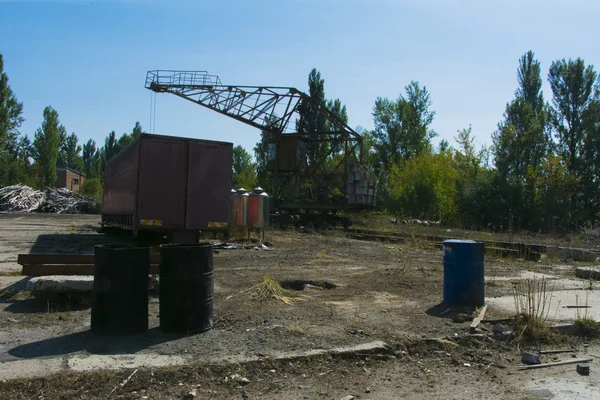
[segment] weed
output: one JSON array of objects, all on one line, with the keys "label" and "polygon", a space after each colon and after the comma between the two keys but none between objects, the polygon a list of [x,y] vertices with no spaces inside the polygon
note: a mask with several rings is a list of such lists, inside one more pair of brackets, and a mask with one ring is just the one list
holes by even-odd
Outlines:
[{"label": "weed", "polygon": [[[592,337],[596,337],[600,335],[600,325],[590,316],[588,312],[589,298],[589,290],[586,291],[585,301],[580,308],[579,298],[578,294],[576,297],[577,315],[575,322],[578,332],[580,336]],[[585,311],[580,311],[583,309]]]},{"label": "weed", "polygon": [[543,278],[541,280],[535,279],[529,279],[513,284],[513,295],[515,306],[516,316],[516,322],[519,332],[518,337],[519,341],[525,338],[537,340],[546,338],[550,331],[546,324],[551,307],[553,290]]}]

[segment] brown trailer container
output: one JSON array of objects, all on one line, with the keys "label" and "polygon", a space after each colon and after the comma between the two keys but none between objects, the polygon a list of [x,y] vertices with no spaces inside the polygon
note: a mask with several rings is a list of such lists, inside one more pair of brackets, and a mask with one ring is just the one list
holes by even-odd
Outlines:
[{"label": "brown trailer container", "polygon": [[229,202],[231,187],[233,147],[232,143],[174,137],[150,134],[142,134],[135,141],[112,158],[105,166],[102,217],[102,226],[115,227],[133,231],[134,235],[143,230],[168,233],[174,241],[194,241],[199,231],[228,231]]}]

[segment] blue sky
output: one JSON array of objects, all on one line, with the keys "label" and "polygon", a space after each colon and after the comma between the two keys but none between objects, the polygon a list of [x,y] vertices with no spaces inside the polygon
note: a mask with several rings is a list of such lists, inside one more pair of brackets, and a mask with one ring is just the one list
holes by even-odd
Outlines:
[{"label": "blue sky", "polygon": [[[219,76],[224,84],[292,86],[307,92],[307,75],[314,66],[323,73],[327,98],[339,98],[347,105],[350,125],[373,128],[371,110],[377,96],[397,98],[411,80],[417,80],[430,90],[436,115],[432,128],[451,143],[457,131],[471,124],[478,144],[491,143],[491,136],[516,88],[516,70],[519,57],[529,49],[535,51],[545,75],[553,59],[580,57],[600,69],[600,44],[597,25],[600,3],[595,0],[327,0],[179,1],[139,0],[87,1],[0,1],[0,48],[13,91],[24,104],[25,122],[20,130],[30,136],[41,123],[43,107],[53,105],[68,131],[77,133],[81,142],[91,138],[101,143],[112,129],[119,134],[131,130],[136,120],[149,130],[151,92],[143,88],[146,71],[156,69],[206,70]],[[260,136],[256,129],[169,94],[157,94],[156,133],[228,141],[251,149]],[[544,93],[549,101],[551,91],[545,82]]]}]

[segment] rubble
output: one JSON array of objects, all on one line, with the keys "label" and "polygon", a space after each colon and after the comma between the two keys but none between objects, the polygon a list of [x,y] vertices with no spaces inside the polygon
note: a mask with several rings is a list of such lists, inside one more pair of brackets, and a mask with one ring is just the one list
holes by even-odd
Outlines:
[{"label": "rubble", "polygon": [[62,214],[60,213],[77,214],[83,213],[86,214],[96,214],[100,212],[100,205],[92,198],[86,197],[71,191],[65,188],[48,188],[46,191],[46,198],[37,211],[41,212]]},{"label": "rubble", "polygon": [[45,193],[41,191],[36,190],[24,185],[14,185],[12,186],[8,186],[0,189],[0,211],[27,212],[31,212],[37,210],[41,205],[45,199]]},{"label": "rubble", "polygon": [[36,190],[24,185],[14,185],[0,189],[0,211],[23,212],[31,212],[81,214],[96,214],[100,213],[100,205],[92,198],[83,196],[64,188],[49,188],[44,192]]}]

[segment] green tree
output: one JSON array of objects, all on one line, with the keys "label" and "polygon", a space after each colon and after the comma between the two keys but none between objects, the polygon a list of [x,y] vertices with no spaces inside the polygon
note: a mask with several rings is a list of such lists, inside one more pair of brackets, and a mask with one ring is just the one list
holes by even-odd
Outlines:
[{"label": "green tree", "polygon": [[431,140],[438,135],[430,126],[436,113],[431,110],[432,103],[430,94],[425,86],[421,88],[418,82],[412,81],[405,87],[406,95],[402,95],[395,101],[384,98],[377,98],[372,112],[375,127],[372,133],[375,141],[375,147],[386,169],[392,164],[397,164],[403,160],[407,160],[415,156],[431,150]]},{"label": "green tree", "polygon": [[[272,193],[276,185],[274,174],[269,170],[269,163],[272,162],[275,156],[275,145],[272,139],[272,133],[268,130],[262,130],[261,133],[259,142],[257,142],[254,148],[254,153],[256,162],[255,167],[257,175],[258,185],[265,189],[268,193]],[[271,116],[268,124],[274,125],[277,122],[278,116]]]},{"label": "green tree", "polygon": [[580,168],[579,161],[582,154],[586,125],[585,116],[594,102],[599,100],[598,95],[598,89],[597,74],[591,64],[586,67],[583,60],[579,58],[575,60],[561,60],[553,62],[550,68],[548,79],[553,93],[554,117],[553,121],[560,150],[568,163],[568,167],[571,172],[578,173]]},{"label": "green tree", "polygon": [[141,135],[143,133],[143,129],[138,120],[135,124],[135,125],[132,132],[132,138],[134,139]]},{"label": "green tree", "polygon": [[[327,100],[326,107],[337,117],[344,123],[348,123],[348,118],[346,106],[342,103],[339,98],[334,100]],[[331,144],[331,152],[333,157],[343,151],[343,145],[342,141],[338,140],[334,140]],[[327,131],[335,132],[338,129],[330,123],[327,123],[326,126]]]},{"label": "green tree", "polygon": [[81,155],[82,147],[78,143],[78,136],[74,133],[69,134],[71,135],[66,136],[60,148],[58,166],[61,167],[67,167],[79,171],[83,171],[83,161]]},{"label": "green tree", "polygon": [[516,178],[523,180],[529,167],[538,168],[546,157],[550,140],[548,107],[544,102],[543,93],[541,89],[542,83],[540,63],[534,58],[534,53],[530,51],[521,57],[517,73],[518,87],[515,93],[515,99],[507,104],[504,119],[498,126],[498,130],[492,135],[494,160],[500,174],[507,179]]},{"label": "green tree", "polygon": [[400,211],[403,215],[431,219],[443,219],[447,221],[455,220],[458,210],[455,198],[458,188],[459,174],[454,165],[451,154],[447,153],[432,154],[425,152],[401,163],[390,165],[389,184],[393,199],[391,210]]},{"label": "green tree", "polygon": [[4,62],[2,54],[0,54],[0,187],[15,182],[16,176],[19,175],[18,166],[15,162],[17,155],[17,146],[19,139],[19,128],[22,124],[24,120],[22,116],[23,110],[23,104],[18,101],[9,84],[9,80],[7,75],[4,71]]},{"label": "green tree", "polygon": [[[318,70],[313,68],[309,74],[308,81],[309,91],[309,95],[316,104],[310,102],[304,101],[300,104],[299,111],[299,119],[297,122],[297,130],[299,134],[304,135],[310,138],[315,138],[316,134],[328,132],[327,121],[324,114],[318,111],[317,106],[327,106],[326,102],[324,86],[324,80]],[[309,163],[316,164],[320,164],[324,159],[329,150],[329,145],[325,142],[317,142],[309,141],[306,146],[306,150]]]},{"label": "green tree", "polygon": [[43,188],[53,186],[56,181],[56,172],[60,140],[60,124],[57,111],[49,106],[44,109],[42,126],[36,130],[33,146],[34,150],[33,155],[36,162],[36,166],[38,177],[38,187]]},{"label": "green tree", "polygon": [[108,136],[105,140],[105,144],[104,149],[105,149],[106,161],[109,161],[116,154],[115,149],[116,151],[116,136],[115,131],[111,131]]},{"label": "green tree", "polygon": [[444,153],[451,150],[453,148],[449,145],[451,144],[445,139],[442,139],[439,144],[438,147],[438,152],[440,153]]},{"label": "green tree", "polygon": [[83,145],[82,152],[82,158],[84,169],[85,174],[87,179],[92,179],[96,177],[97,173],[96,162],[98,150],[97,151],[95,140],[90,139]]},{"label": "green tree", "polygon": [[509,226],[519,227],[538,228],[539,221],[537,217],[539,206],[534,199],[535,173],[545,161],[552,144],[550,136],[550,107],[545,103],[542,90],[541,66],[532,51],[528,51],[520,58],[517,73],[518,88],[515,92],[515,99],[508,103],[504,115],[504,120],[498,124],[498,130],[492,134],[493,145],[492,152],[498,173],[498,184],[500,188],[500,198],[504,208],[510,210],[510,215],[514,215],[514,220],[504,222]]},{"label": "green tree", "polygon": [[97,178],[91,178],[89,179],[85,179],[83,185],[81,186],[80,193],[83,195],[95,198],[96,200],[101,201],[102,195],[103,190],[101,181]]},{"label": "green tree", "polygon": [[577,228],[580,218],[593,218],[596,212],[594,199],[598,199],[598,179],[593,170],[595,162],[588,158],[594,154],[596,128],[599,121],[598,104],[600,100],[600,85],[597,74],[592,65],[585,66],[584,61],[579,58],[575,60],[559,60],[552,63],[548,76],[553,95],[554,116],[553,121],[560,153],[567,162],[568,171],[580,184],[580,190],[572,193],[570,209],[574,216],[574,223]]},{"label": "green tree", "polygon": [[252,190],[257,184],[257,176],[255,167],[252,161],[251,155],[240,145],[234,147],[233,152],[232,181],[233,187],[238,188],[242,187],[248,190]]}]

